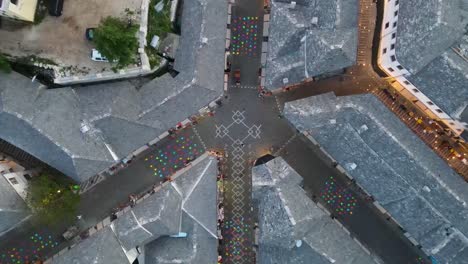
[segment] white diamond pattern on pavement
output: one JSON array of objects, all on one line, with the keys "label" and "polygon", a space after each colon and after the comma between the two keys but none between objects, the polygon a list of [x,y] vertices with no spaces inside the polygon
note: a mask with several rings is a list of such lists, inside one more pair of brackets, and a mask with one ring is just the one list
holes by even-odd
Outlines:
[{"label": "white diamond pattern on pavement", "polygon": [[[243,179],[247,173],[245,172],[248,168],[245,147],[245,141],[250,138],[259,139],[261,132],[261,125],[247,125],[245,115],[243,111],[234,111],[232,117],[232,122],[229,124],[216,125],[216,138],[228,138],[231,143],[226,149],[226,155],[230,158],[231,162],[230,172],[227,179],[231,183],[226,185],[226,192],[231,195],[230,199],[225,199],[225,213],[231,217],[232,222],[237,223],[237,228],[230,227],[225,227],[225,231],[232,236],[229,240],[233,242],[230,246],[226,253],[231,263],[248,264],[249,258],[241,257],[251,252],[251,241],[249,241],[249,233],[250,227],[244,228],[238,228],[240,226],[249,226],[243,220],[249,218],[250,210],[251,205],[243,201],[250,199],[250,179]],[[241,130],[245,131],[245,136],[238,136],[239,133],[230,133],[236,126],[240,126]]]}]

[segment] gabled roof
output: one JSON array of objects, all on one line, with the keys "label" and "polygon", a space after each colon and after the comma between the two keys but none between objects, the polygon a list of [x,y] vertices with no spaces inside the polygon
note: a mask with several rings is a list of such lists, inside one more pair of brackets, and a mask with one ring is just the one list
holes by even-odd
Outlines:
[{"label": "gabled roof", "polygon": [[181,217],[181,205],[182,199],[175,189],[170,184],[148,198],[142,203],[138,204],[128,212],[112,223],[113,230],[118,239],[125,249],[129,250],[137,246],[145,244],[161,236],[175,234],[179,232],[179,220]]},{"label": "gabled roof", "polygon": [[[52,263],[58,263],[69,264],[71,259],[77,264],[84,264],[95,263],[89,260],[98,260],[98,263],[127,263],[125,252],[133,249],[137,246],[145,247],[145,257],[149,263],[185,263],[189,264],[208,263],[215,263],[217,256],[217,238],[216,234],[217,214],[216,196],[217,192],[217,161],[213,158],[206,155],[195,161],[191,168],[177,177],[173,182],[164,186],[157,192],[136,205],[113,222],[107,227],[99,231],[59,257],[52,259]],[[180,231],[188,234],[188,238],[172,238],[168,235],[177,235]],[[181,258],[185,262],[180,262]]]},{"label": "gabled roof", "polygon": [[[457,42],[466,32],[466,27],[468,23],[468,6],[465,0],[440,1],[438,0],[399,0],[398,22],[396,44],[396,53],[398,60],[406,69],[415,74],[421,70],[429,63]],[[393,2],[388,4],[394,4]]]},{"label": "gabled roof", "polygon": [[[271,11],[270,30],[266,68],[266,88],[274,89],[283,85],[283,79],[288,78],[289,83],[297,83],[306,78],[336,71],[354,64],[356,59],[357,41],[357,29],[358,1],[333,0],[329,1],[316,1],[310,0],[296,1],[296,8],[290,8],[290,2],[271,0]],[[315,16],[318,20],[316,26],[312,22]]]},{"label": "gabled roof", "polygon": [[0,110],[1,138],[24,150],[79,182],[83,181],[112,165],[115,161],[114,157],[122,158],[145,144],[219,97],[223,92],[223,75],[225,28],[218,26],[225,23],[227,15],[227,1],[204,0],[184,1],[182,12],[182,33],[176,56],[175,68],[181,73],[174,78],[167,74],[150,82],[138,89],[129,82],[123,81],[82,87],[47,90],[27,78],[15,73],[7,75],[0,72]]},{"label": "gabled roof", "polygon": [[218,252],[218,240],[209,233],[198,223],[191,218],[187,213],[182,212],[181,229],[188,234],[187,238],[173,238],[165,236],[148,243],[145,247],[145,263],[152,264],[172,264],[185,263],[189,264],[208,263],[216,263]]},{"label": "gabled roof", "polygon": [[[302,179],[282,158],[277,158],[253,168],[253,200],[259,212],[259,246],[257,262],[261,264],[274,263],[294,264],[301,263],[350,263],[361,264],[374,263],[371,257],[340,227],[306,195],[305,191],[300,186]],[[295,240],[302,240],[303,244],[298,249],[295,245]]]},{"label": "gabled roof", "polygon": [[64,264],[68,263],[79,264],[86,264],[95,263],[104,264],[129,263],[125,253],[110,227],[106,227],[91,237],[83,241],[71,249],[53,259],[51,263],[60,263]]},{"label": "gabled roof", "polygon": [[299,129],[307,132],[353,177],[418,241],[429,255],[433,255],[442,263],[462,263],[463,256],[468,252],[468,192],[467,183],[458,175],[374,96],[370,95],[357,95],[337,98],[328,94],[287,103],[285,107],[285,116]]},{"label": "gabled roof", "polygon": [[27,217],[30,213],[24,201],[16,192],[4,176],[0,174],[0,236],[5,232],[20,222]]},{"label": "gabled roof", "polygon": [[468,104],[468,62],[466,61],[452,50],[448,50],[436,58],[428,64],[421,70],[417,74],[406,77],[423,93],[445,112],[455,119],[459,119],[461,113]]}]

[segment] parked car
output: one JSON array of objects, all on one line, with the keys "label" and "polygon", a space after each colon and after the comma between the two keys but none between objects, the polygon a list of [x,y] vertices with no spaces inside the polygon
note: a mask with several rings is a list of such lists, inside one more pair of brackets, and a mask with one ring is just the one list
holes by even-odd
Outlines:
[{"label": "parked car", "polygon": [[93,61],[102,62],[109,62],[107,58],[102,55],[98,50],[94,49],[93,48],[91,54],[91,58]]},{"label": "parked car", "polygon": [[234,75],[235,83],[236,85],[240,85],[240,78],[241,74],[239,69],[238,69],[234,71]]},{"label": "parked car", "polygon": [[94,39],[94,35],[95,31],[96,28],[87,28],[85,32],[85,35],[86,39],[92,41]]},{"label": "parked car", "polygon": [[67,240],[69,240],[76,236],[77,234],[78,236],[79,231],[78,227],[74,226],[69,227],[65,232],[64,232],[62,236]]},{"label": "parked car", "polygon": [[58,17],[62,15],[63,6],[64,0],[50,0],[49,3],[48,9],[51,16],[55,16]]}]

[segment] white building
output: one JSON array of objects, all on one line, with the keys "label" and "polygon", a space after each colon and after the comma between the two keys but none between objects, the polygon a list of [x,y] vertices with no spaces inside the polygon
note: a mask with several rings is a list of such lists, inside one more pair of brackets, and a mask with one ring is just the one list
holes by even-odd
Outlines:
[{"label": "white building", "polygon": [[22,20],[30,22],[34,21],[36,7],[37,5],[37,0],[0,0],[0,16],[2,16],[14,19]]}]

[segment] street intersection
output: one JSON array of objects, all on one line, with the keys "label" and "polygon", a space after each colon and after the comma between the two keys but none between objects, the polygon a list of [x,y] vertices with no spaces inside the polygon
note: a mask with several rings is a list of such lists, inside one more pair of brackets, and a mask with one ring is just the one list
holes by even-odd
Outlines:
[{"label": "street intersection", "polygon": [[[359,65],[347,70],[348,75],[305,84],[290,91],[276,92],[269,96],[259,96],[259,82],[258,73],[261,66],[260,58],[261,54],[264,9],[263,1],[237,0],[232,11],[231,29],[235,31],[231,48],[231,71],[241,70],[240,85],[236,85],[234,78],[230,75],[228,91],[220,101],[220,106],[213,111],[213,116],[204,117],[190,127],[178,131],[135,158],[128,166],[83,194],[79,215],[83,216],[79,223],[82,230],[90,227],[112,213],[114,209],[124,205],[128,202],[128,195],[145,193],[152,186],[158,184],[179,169],[208,150],[224,153],[226,171],[221,172],[225,175],[224,219],[222,227],[223,240],[220,251],[225,263],[254,263],[253,240],[256,218],[252,210],[252,184],[251,171],[255,160],[267,154],[283,157],[304,179],[304,187],[311,199],[324,205],[343,226],[373,254],[387,263],[429,263],[427,256],[407,239],[399,228],[383,217],[368,198],[357,186],[353,184],[330,163],[318,147],[312,144],[283,118],[282,111],[285,102],[334,90],[338,96],[368,92],[385,84],[374,73],[370,73],[372,41],[372,33],[361,38],[358,60]],[[66,226],[60,226],[52,230],[43,230],[29,222],[7,234],[8,239],[0,241],[0,263],[24,263],[31,255],[46,258],[71,244],[60,237]],[[374,25],[367,30],[373,30],[376,22],[367,16],[365,21]],[[362,0],[362,5],[371,5],[370,0]],[[47,242],[40,242],[45,235]]]}]

